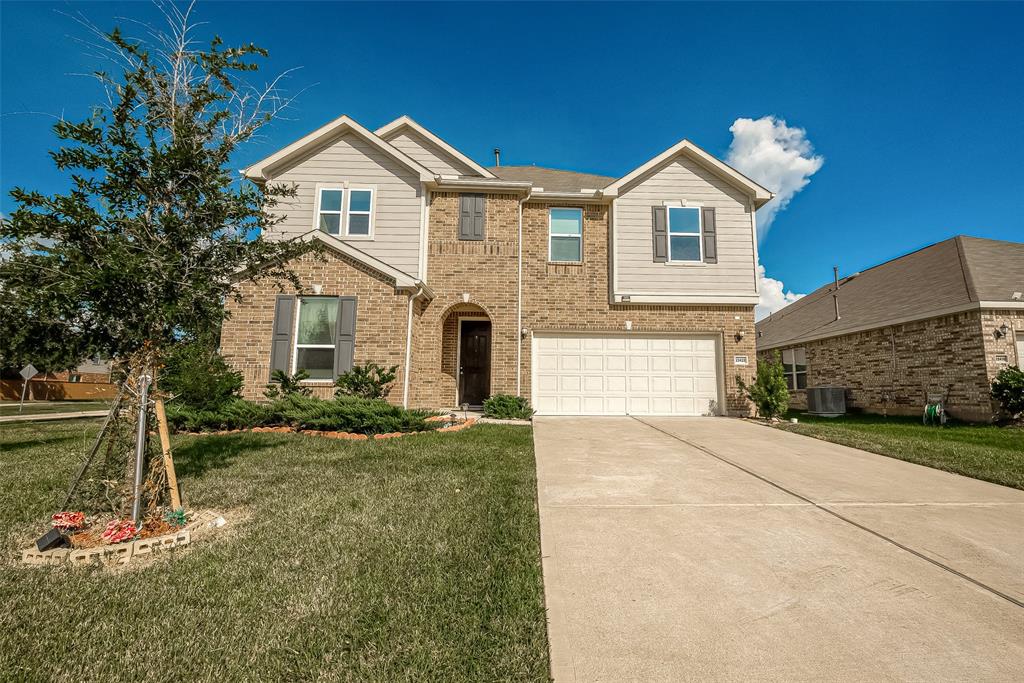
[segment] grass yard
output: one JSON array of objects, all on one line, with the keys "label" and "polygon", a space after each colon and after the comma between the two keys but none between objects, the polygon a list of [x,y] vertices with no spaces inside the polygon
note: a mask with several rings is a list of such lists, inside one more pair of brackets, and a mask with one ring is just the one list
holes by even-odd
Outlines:
[{"label": "grass yard", "polygon": [[[20,414],[25,415],[80,412],[102,410],[108,410],[111,402],[105,401],[98,401],[84,400],[80,401],[26,402],[23,410]],[[19,415],[19,402],[0,402],[0,416]]]},{"label": "grass yard", "polygon": [[927,466],[1024,490],[1024,429],[983,425],[949,423],[943,427],[923,426],[920,418],[904,417],[885,417],[874,415],[850,415],[834,418],[825,418],[792,411],[787,417],[798,417],[799,424],[780,423],[779,428]]},{"label": "grass yard", "polygon": [[25,568],[13,561],[58,503],[97,423],[78,422],[0,425],[0,605],[0,671],[11,680],[141,680],[547,681],[548,669],[532,439],[530,428],[481,424],[462,433],[421,435],[379,442],[350,442],[297,435],[253,434],[175,438],[175,459],[188,507],[243,512],[248,519],[150,566],[119,572],[101,569]]}]

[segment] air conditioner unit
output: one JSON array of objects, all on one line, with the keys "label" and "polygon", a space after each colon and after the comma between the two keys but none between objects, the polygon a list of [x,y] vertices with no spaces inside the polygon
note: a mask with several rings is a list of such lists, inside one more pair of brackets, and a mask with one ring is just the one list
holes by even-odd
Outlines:
[{"label": "air conditioner unit", "polygon": [[834,417],[846,414],[845,394],[846,390],[842,387],[822,386],[824,387],[809,387],[806,391],[808,413],[815,415],[829,417]]}]

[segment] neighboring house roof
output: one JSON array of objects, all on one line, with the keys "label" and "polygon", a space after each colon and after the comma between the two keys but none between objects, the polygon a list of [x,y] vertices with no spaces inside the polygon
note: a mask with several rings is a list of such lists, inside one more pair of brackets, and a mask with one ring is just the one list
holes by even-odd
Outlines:
[{"label": "neighboring house roof", "polygon": [[684,139],[602,189],[605,196],[616,196],[627,186],[650,173],[655,172],[682,154],[696,161],[735,185],[753,195],[755,208],[759,208],[774,197],[773,193],[688,140]]},{"label": "neighboring house roof", "polygon": [[613,182],[616,178],[600,175],[592,174],[534,166],[495,166],[487,169],[498,177],[504,180],[530,182],[547,192],[579,192],[585,189],[598,190]]},{"label": "neighboring house roof", "polygon": [[413,130],[421,136],[480,175],[486,178],[496,178],[494,174],[424,127],[407,115],[404,115],[373,132],[382,139],[389,140],[398,135],[406,128]]},{"label": "neighboring house roof", "polygon": [[1014,292],[1024,292],[1024,244],[963,236],[959,236],[932,245],[840,280],[838,295],[840,319],[835,319],[834,284],[830,283],[757,323],[757,348],[763,349],[792,345],[812,340],[929,318],[971,308],[1024,307],[1024,301],[1013,299]]},{"label": "neighboring house roof", "polygon": [[434,179],[435,174],[375,134],[366,129],[346,115],[343,115],[244,170],[244,176],[257,181],[268,180],[267,171],[275,167],[282,166],[316,148],[329,139],[347,132],[354,133],[418,174],[422,181],[429,181]]}]

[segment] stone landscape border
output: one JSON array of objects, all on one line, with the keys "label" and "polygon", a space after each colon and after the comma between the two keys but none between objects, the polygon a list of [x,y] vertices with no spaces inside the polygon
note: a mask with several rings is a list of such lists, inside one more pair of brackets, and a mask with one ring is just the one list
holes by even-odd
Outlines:
[{"label": "stone landscape border", "polygon": [[[317,436],[327,438],[351,440],[376,440],[403,437],[419,434],[426,434],[438,432],[455,432],[465,430],[477,422],[476,418],[469,418],[435,430],[384,433],[370,435],[352,432],[298,429],[289,426],[267,427],[256,427],[248,429],[237,429],[206,432],[177,432],[177,434],[193,436],[202,436],[223,435],[241,433],[296,433],[311,436]],[[445,422],[452,421],[452,418],[444,416],[436,416],[425,419],[429,422]]]},{"label": "stone landscape border", "polygon": [[127,542],[78,549],[66,548],[58,548],[40,552],[34,549],[24,550],[22,554],[22,563],[38,566],[57,566],[65,564],[76,566],[103,565],[125,565],[134,558],[160,552],[166,549],[186,546],[191,542],[191,530],[185,527],[170,534]]}]

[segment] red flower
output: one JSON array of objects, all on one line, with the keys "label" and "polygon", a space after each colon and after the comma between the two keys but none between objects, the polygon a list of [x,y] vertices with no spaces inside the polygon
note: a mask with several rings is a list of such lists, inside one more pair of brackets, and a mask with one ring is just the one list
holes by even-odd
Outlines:
[{"label": "red flower", "polygon": [[62,531],[77,530],[83,528],[85,521],[85,515],[81,512],[72,512],[64,511],[52,515],[52,526]]},{"label": "red flower", "polygon": [[133,523],[128,520],[115,520],[109,522],[101,536],[102,539],[108,543],[113,544],[122,542],[135,536],[137,531]]}]

